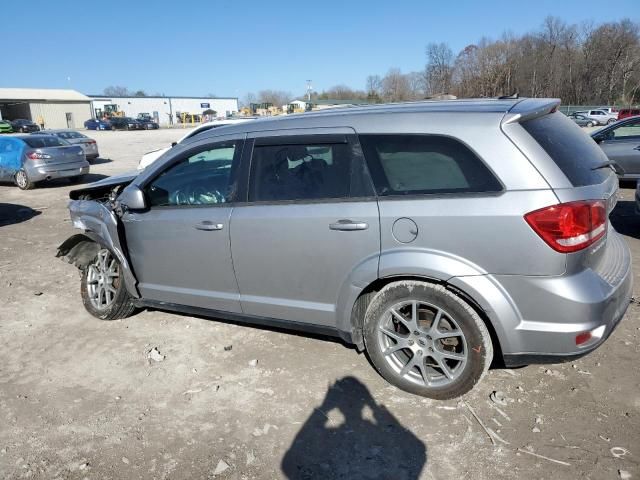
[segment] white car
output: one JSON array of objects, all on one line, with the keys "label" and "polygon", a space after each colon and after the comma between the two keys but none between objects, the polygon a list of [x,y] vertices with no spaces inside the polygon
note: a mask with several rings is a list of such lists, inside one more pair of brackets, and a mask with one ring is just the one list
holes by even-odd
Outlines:
[{"label": "white car", "polygon": [[617,113],[609,113],[604,110],[596,109],[598,110],[589,110],[585,111],[575,112],[595,121],[598,125],[606,125],[611,124],[617,121]]},{"label": "white car", "polygon": [[148,152],[143,155],[141,161],[139,162],[138,169],[141,170],[154,162],[174,146],[196,135],[214,128],[246,122],[254,119],[258,117],[245,117],[241,118],[221,120],[216,120],[202,124],[197,127],[184,136],[179,140],[171,145],[171,146]]}]

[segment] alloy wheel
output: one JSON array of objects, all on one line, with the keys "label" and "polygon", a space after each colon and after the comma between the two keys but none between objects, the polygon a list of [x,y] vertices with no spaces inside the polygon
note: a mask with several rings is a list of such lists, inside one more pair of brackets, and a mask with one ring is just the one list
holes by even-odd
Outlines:
[{"label": "alloy wheel", "polygon": [[413,300],[400,302],[394,305],[386,311],[378,325],[377,338],[380,349],[385,360],[395,373],[407,380],[422,386],[433,387],[443,387],[452,383],[459,377],[468,361],[468,349],[465,336],[455,319],[440,307],[425,302]]},{"label": "alloy wheel", "polygon": [[120,283],[120,273],[119,264],[108,249],[102,249],[98,253],[94,262],[89,265],[86,279],[89,298],[93,307],[99,310],[103,310],[109,308],[114,302]]},{"label": "alloy wheel", "polygon": [[25,189],[28,184],[28,179],[26,174],[23,170],[19,170],[16,174],[15,176],[15,180],[19,188],[24,189]]}]

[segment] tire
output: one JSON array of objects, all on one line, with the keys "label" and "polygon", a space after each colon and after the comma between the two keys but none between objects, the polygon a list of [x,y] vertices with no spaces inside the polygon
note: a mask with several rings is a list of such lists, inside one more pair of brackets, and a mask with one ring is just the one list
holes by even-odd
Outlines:
[{"label": "tire", "polygon": [[117,258],[107,249],[100,249],[94,258],[81,272],[81,297],[86,310],[95,317],[102,320],[113,320],[125,318],[131,316],[135,310],[133,299],[128,293],[124,284],[121,265]]},{"label": "tire", "polygon": [[[472,389],[482,378],[490,366],[493,356],[493,347],[488,329],[476,311],[458,296],[440,285],[416,281],[402,281],[387,285],[373,298],[365,314],[364,339],[367,353],[376,370],[390,383],[407,392],[434,399],[443,400],[459,397]],[[412,317],[418,318],[415,323]]]},{"label": "tire", "polygon": [[592,127],[594,126],[593,122],[589,122],[585,125],[588,127]]},{"label": "tire", "polygon": [[607,125],[610,125],[616,122],[616,120],[612,119],[610,119],[607,121]]},{"label": "tire", "polygon": [[14,181],[18,188],[22,190],[29,190],[34,188],[35,183],[30,180],[25,170],[21,169],[14,175]]}]

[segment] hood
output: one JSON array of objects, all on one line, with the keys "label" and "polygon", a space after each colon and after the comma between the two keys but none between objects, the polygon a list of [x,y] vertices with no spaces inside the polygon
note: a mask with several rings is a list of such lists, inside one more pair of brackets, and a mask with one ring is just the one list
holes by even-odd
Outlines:
[{"label": "hood", "polygon": [[70,191],[69,196],[71,199],[76,200],[82,196],[104,190],[109,190],[114,187],[120,185],[127,185],[133,181],[141,172],[135,171],[109,177],[87,185],[80,189],[72,190]]}]

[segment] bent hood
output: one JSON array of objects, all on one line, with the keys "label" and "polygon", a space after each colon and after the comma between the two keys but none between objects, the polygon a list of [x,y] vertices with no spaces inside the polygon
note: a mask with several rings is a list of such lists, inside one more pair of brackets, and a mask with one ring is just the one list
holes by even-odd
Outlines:
[{"label": "bent hood", "polygon": [[133,181],[141,172],[135,171],[109,177],[87,185],[80,189],[70,190],[69,197],[74,200],[78,199],[83,195],[107,188],[111,188],[120,185],[127,185]]}]

